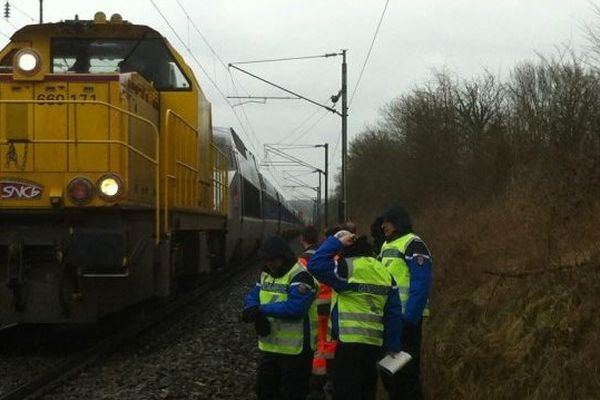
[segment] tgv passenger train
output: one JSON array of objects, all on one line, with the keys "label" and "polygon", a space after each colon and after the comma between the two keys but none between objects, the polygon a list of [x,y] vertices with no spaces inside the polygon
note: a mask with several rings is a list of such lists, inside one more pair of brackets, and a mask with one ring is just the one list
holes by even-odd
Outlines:
[{"label": "tgv passenger train", "polygon": [[190,67],[160,33],[146,26],[131,24],[116,14],[109,19],[101,12],[92,20],[77,20],[26,26],[15,32],[7,46],[0,51],[0,328],[17,323],[54,323],[95,321],[98,317],[155,295],[169,295],[179,277],[202,274],[222,265],[234,255],[246,256],[266,234],[297,229],[301,222],[270,183],[259,174],[255,161],[233,130],[217,129],[213,135],[211,106]]},{"label": "tgv passenger train", "polygon": [[233,129],[215,127],[213,136],[215,144],[228,158],[229,171],[228,178],[228,184],[230,196],[227,227],[229,233],[227,239],[228,258],[237,254],[247,254],[256,247],[264,236],[272,234],[286,234],[298,229],[301,224],[301,220],[297,214],[287,203],[283,197],[259,170],[255,157],[247,148]]}]

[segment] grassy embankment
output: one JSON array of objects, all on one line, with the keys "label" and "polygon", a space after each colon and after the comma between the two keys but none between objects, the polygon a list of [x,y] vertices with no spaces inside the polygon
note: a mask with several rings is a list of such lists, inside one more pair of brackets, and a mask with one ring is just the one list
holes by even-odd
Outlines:
[{"label": "grassy embankment", "polygon": [[466,81],[453,78],[446,73],[436,74],[432,81],[404,94],[383,108],[380,120],[351,143],[348,167],[349,197],[352,217],[365,229],[386,204],[401,203],[413,213],[416,231],[428,242],[434,257],[433,314],[424,329],[423,362],[424,382],[429,399],[600,399],[600,140],[600,72],[579,62],[576,57],[522,64],[513,70],[508,81],[502,83],[490,75]]}]

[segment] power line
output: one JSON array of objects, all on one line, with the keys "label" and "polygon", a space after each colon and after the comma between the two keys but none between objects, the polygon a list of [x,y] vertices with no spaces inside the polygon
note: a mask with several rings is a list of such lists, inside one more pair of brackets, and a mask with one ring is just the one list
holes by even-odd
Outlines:
[{"label": "power line", "polygon": [[338,53],[328,53],[321,55],[306,56],[296,57],[283,58],[273,59],[268,59],[248,61],[236,62],[230,64],[249,64],[264,63],[284,61],[297,60],[311,59],[318,58],[324,58],[338,56]]},{"label": "power line", "polygon": [[19,28],[7,18],[4,18],[4,21],[10,25],[13,29],[18,30]]},{"label": "power line", "polygon": [[[233,112],[236,118],[240,124],[241,128],[247,133],[241,120],[236,111],[225,95],[221,90],[217,84],[210,76],[206,70],[191,50],[191,48],[187,46],[185,42],[177,32],[172,25],[153,0],[149,0],[153,6],[159,14],[163,20],[171,30],[176,37],[187,51],[206,77],[211,83],[227,103]],[[250,144],[253,148],[254,152],[258,155],[258,151],[254,148],[254,144],[250,140]]]},{"label": "power line", "polygon": [[314,117],[320,112],[322,112],[322,109],[317,108],[306,118],[297,126],[289,132],[289,134],[280,139],[277,143],[278,144],[279,144],[287,140],[297,134],[300,130],[306,124]]},{"label": "power line", "polygon": [[362,77],[369,59],[376,39],[384,17],[389,4],[390,0],[386,0],[386,3],[383,10],[378,23],[366,57],[362,67],[355,87],[352,93],[349,103],[351,105],[353,101],[356,92],[359,86]]},{"label": "power line", "polygon": [[335,142],[335,145],[331,154],[335,155],[331,163],[332,167],[336,167],[340,164],[338,164],[338,158],[336,157],[338,146],[339,148],[340,143],[341,133],[338,133],[338,136]]},{"label": "power line", "polygon": [[[238,80],[236,86],[236,80],[227,65],[211,45],[206,37],[201,31],[192,18],[180,0],[176,0],[179,7],[186,17],[188,24],[188,31],[191,24],[195,32],[199,35],[214,57],[229,74],[233,91],[239,97],[238,85],[246,92],[248,92]],[[227,98],[226,100],[234,113],[246,135],[256,155],[260,156],[259,152],[254,146],[255,143],[261,149],[260,141],[251,123],[244,106],[240,103],[242,115],[250,134],[249,134],[233,106]],[[284,188],[279,179],[269,167],[268,171],[279,187]],[[300,57],[294,59],[336,56],[336,53],[317,56]],[[184,45],[191,55],[191,49]],[[204,73],[208,77],[207,72],[200,66]],[[265,62],[277,61],[282,59],[276,60],[268,60]],[[211,81],[216,88],[216,82]],[[155,4],[153,3],[154,7],[157,8]],[[178,37],[182,43],[184,42]],[[221,95],[224,96],[220,90]],[[173,30],[171,26],[169,27]]]},{"label": "power line", "polygon": [[299,140],[303,138],[314,128],[328,115],[327,111],[325,111],[318,120],[317,120],[310,126],[306,129],[295,139],[294,138],[294,142],[298,142]]},{"label": "power line", "polygon": [[290,132],[287,136],[285,136],[276,143],[279,144],[288,139],[294,135],[310,120],[322,110],[317,108],[306,118],[297,126],[293,129]]},{"label": "power line", "polygon": [[[231,73],[225,62],[220,57],[208,41],[204,34],[200,30],[180,0],[176,0],[181,10],[185,15],[188,22],[198,34],[214,56],[228,73],[230,75],[232,86],[237,96],[239,96],[239,94]],[[252,134],[249,136],[237,114],[232,104],[231,104],[227,98],[226,100],[233,111],[247,137],[257,156],[259,156],[257,148],[260,148],[260,142],[250,122],[244,107],[241,104],[242,113],[246,121],[248,128]],[[203,72],[207,75],[206,71]]]},{"label": "power line", "polygon": [[194,22],[185,8],[180,1],[181,0],[176,0],[177,3],[183,12],[186,16],[187,19],[197,33],[199,34],[203,41],[207,46],[215,57],[227,71],[229,69],[228,68],[226,64],[219,56],[195,23]]},{"label": "power line", "polygon": [[11,4],[10,3],[12,9],[13,8],[23,15],[30,19],[33,22],[37,21],[29,14],[19,8],[12,3]]}]

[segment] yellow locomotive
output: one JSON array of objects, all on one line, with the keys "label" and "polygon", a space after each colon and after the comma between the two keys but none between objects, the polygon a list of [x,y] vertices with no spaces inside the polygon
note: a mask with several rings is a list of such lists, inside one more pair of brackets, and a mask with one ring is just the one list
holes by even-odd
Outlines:
[{"label": "yellow locomotive", "polygon": [[225,252],[229,181],[227,158],[213,142],[211,108],[191,69],[164,37],[150,27],[128,23],[116,14],[109,18],[98,12],[93,20],[77,20],[26,26],[14,33],[9,43],[0,53],[0,286],[0,327],[15,323],[70,322],[88,321],[156,294],[168,295],[177,275],[199,274],[222,262]]}]

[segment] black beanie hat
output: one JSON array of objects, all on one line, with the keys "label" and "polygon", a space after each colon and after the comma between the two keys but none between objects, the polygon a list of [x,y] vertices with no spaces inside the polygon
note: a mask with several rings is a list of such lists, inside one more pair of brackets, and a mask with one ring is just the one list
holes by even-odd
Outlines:
[{"label": "black beanie hat", "polygon": [[281,257],[287,261],[292,260],[296,257],[293,252],[289,246],[286,240],[279,236],[269,236],[263,243],[259,251],[258,256],[261,260],[267,260],[276,258]]},{"label": "black beanie hat", "polygon": [[403,208],[399,206],[392,206],[383,213],[381,217],[380,217],[382,221],[388,221],[392,223],[396,229],[398,234],[403,235],[408,233],[413,232],[412,222],[410,216],[407,211]]}]

